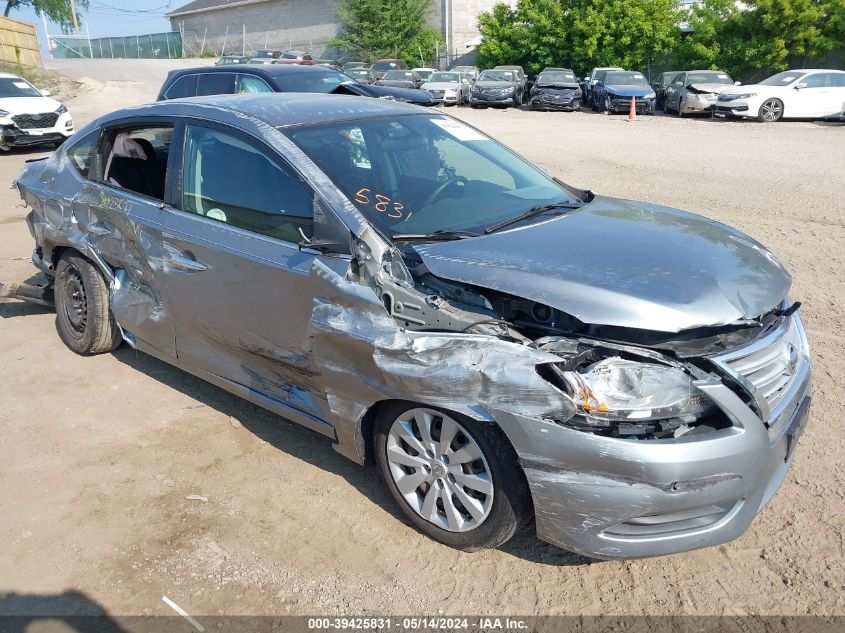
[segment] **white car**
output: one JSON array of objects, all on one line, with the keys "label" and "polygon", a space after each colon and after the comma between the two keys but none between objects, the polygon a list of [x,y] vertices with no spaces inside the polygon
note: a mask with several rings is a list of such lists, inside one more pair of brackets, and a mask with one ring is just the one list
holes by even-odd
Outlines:
[{"label": "white car", "polygon": [[773,122],[785,118],[817,118],[842,117],[845,113],[845,71],[820,69],[802,69],[778,73],[757,84],[725,89],[719,96],[715,108],[716,114],[743,117],[753,117],[764,122]]},{"label": "white car", "polygon": [[439,71],[433,73],[429,78],[420,88],[429,93],[437,103],[461,105],[470,101],[470,83],[469,76],[459,72],[451,71]]},{"label": "white car", "polygon": [[49,143],[59,145],[74,133],[74,123],[65,105],[49,97],[49,91],[39,91],[23,78],[12,74],[0,73],[0,150],[7,151],[10,147],[35,145]]}]

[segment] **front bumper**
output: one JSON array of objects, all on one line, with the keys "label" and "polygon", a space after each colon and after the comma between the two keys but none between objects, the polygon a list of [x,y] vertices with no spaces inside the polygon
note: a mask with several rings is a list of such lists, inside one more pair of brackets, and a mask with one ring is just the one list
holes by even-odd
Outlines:
[{"label": "front bumper", "polygon": [[7,147],[17,147],[30,146],[63,141],[70,137],[74,132],[74,123],[69,113],[65,112],[60,115],[53,127],[43,128],[31,128],[23,129],[19,127],[9,118],[0,119],[0,145]]},{"label": "front bumper", "polygon": [[747,103],[742,101],[732,102],[719,102],[717,101],[713,108],[713,112],[718,115],[727,116],[743,117],[748,116],[753,116],[757,113],[752,112]]},{"label": "front bumper", "polygon": [[511,93],[501,96],[495,95],[473,94],[471,96],[471,103],[475,105],[513,105],[515,101],[512,94]]},{"label": "front bumper", "polygon": [[531,109],[538,110],[549,110],[570,111],[579,109],[581,104],[581,97],[566,99],[551,99],[540,96],[536,96],[531,98],[529,105]]},{"label": "front bumper", "polygon": [[[626,113],[630,111],[632,97],[611,97],[610,112],[619,113]],[[652,99],[636,98],[636,112],[639,114],[646,114],[654,112],[654,100]]]},{"label": "front bumper", "polygon": [[687,97],[683,102],[681,109],[682,112],[686,114],[709,113],[715,109],[716,99],[695,98]]},{"label": "front bumper", "polygon": [[794,458],[796,442],[806,423],[810,404],[811,369],[808,359],[797,375],[783,408],[768,426],[731,389],[719,383],[703,388],[730,420],[731,427],[699,434],[693,432],[674,439],[636,441],[589,434],[554,423],[499,411],[492,413],[511,441],[520,458],[533,498],[538,538],[593,559],[622,559],[663,555],[721,544],[741,536],[779,488]]}]

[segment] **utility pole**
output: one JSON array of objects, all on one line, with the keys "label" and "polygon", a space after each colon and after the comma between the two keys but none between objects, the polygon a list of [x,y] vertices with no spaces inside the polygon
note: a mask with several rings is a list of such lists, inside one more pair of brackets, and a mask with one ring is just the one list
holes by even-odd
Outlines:
[{"label": "utility pole", "polygon": [[75,0],[69,0],[71,13],[74,32],[75,34],[78,32],[79,28],[75,3]]}]

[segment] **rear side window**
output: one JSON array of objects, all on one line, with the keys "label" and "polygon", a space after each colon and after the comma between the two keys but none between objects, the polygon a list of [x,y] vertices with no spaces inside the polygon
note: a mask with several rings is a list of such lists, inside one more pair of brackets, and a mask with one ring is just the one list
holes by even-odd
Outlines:
[{"label": "rear side window", "polygon": [[91,164],[96,154],[97,144],[99,137],[99,131],[96,131],[77,142],[71,147],[67,149],[67,154],[72,165],[82,177],[88,178]]},{"label": "rear side window", "polygon": [[829,79],[830,83],[828,84],[832,87],[845,87],[845,73],[829,73]]},{"label": "rear side window", "polygon": [[180,77],[175,81],[171,85],[167,90],[164,95],[166,99],[173,99],[191,97],[196,95],[197,74],[191,74]]},{"label": "rear side window", "polygon": [[803,79],[803,81],[806,85],[807,88],[813,88],[826,87],[828,74],[826,73],[817,73],[809,76]]},{"label": "rear side window", "polygon": [[297,244],[313,235],[313,192],[294,172],[251,143],[222,131],[196,126],[188,126],[186,133],[182,191],[182,210],[204,216],[210,219],[268,236]]},{"label": "rear side window", "polygon": [[203,96],[225,94],[233,94],[235,89],[235,73],[208,73],[199,75],[199,79],[197,89],[197,96]]}]

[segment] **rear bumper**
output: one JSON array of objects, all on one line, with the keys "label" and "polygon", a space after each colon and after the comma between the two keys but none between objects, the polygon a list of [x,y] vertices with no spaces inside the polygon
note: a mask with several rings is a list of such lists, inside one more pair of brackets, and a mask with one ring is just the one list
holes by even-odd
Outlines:
[{"label": "rear bumper", "polygon": [[792,462],[796,441],[806,421],[810,404],[810,368],[808,362],[788,406],[769,431],[756,414],[733,392],[723,385],[714,385],[706,391],[733,423],[729,428],[666,440],[636,441],[592,435],[550,422],[494,411],[494,417],[512,441],[527,476],[534,504],[538,537],[567,550],[597,559],[622,559],[663,555],[716,545],[740,537],[777,491]]}]

